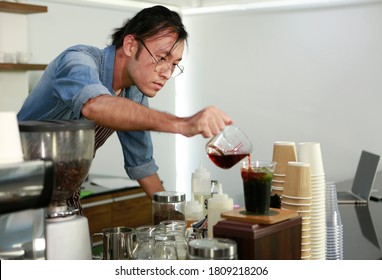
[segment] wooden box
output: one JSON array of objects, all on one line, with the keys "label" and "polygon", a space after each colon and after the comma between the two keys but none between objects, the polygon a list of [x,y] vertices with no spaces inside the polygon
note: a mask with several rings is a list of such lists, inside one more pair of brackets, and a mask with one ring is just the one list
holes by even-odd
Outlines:
[{"label": "wooden box", "polygon": [[221,220],[213,227],[214,237],[219,238],[227,238],[237,241],[238,259],[243,260],[297,260],[301,259],[301,235],[302,221],[301,217],[297,216],[274,224],[255,224],[250,222],[246,222],[234,220]]}]

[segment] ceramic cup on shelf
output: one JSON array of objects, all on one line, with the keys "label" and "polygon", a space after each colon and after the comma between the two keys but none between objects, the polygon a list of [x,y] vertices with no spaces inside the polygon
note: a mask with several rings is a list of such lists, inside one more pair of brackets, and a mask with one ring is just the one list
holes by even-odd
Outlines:
[{"label": "ceramic cup on shelf", "polygon": [[28,62],[30,61],[32,54],[29,52],[24,52],[20,51],[16,53],[16,59],[17,63],[24,64],[30,63]]},{"label": "ceramic cup on shelf", "polygon": [[3,52],[3,55],[1,55],[2,63],[15,63],[16,61],[16,53],[10,52]]},{"label": "ceramic cup on shelf", "polygon": [[0,51],[0,63],[5,63],[5,59],[6,53],[2,51]]}]

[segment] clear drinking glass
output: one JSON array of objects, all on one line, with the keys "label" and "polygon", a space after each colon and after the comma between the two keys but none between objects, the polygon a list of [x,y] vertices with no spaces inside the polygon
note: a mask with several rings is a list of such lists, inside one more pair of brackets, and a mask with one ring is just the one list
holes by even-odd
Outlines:
[{"label": "clear drinking glass", "polygon": [[175,242],[175,236],[171,235],[169,235],[166,233],[160,233],[155,235],[155,243],[153,259],[158,260],[176,260],[178,259],[176,247]]},{"label": "clear drinking glass", "polygon": [[160,225],[165,227],[165,231],[168,236],[172,236],[174,239],[174,243],[176,248],[177,254],[177,258],[180,259],[185,260],[187,256],[187,251],[188,249],[186,233],[187,233],[186,228],[186,222],[181,220],[165,220],[167,221],[162,221],[161,220]]}]

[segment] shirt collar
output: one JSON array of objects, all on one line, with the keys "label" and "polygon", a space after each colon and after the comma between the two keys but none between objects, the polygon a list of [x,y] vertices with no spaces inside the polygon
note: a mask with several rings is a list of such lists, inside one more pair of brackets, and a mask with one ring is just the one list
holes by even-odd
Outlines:
[{"label": "shirt collar", "polygon": [[116,48],[112,45],[107,47],[103,49],[103,58],[104,63],[102,69],[103,67],[103,71],[102,71],[104,75],[103,80],[104,85],[108,88],[110,92],[115,94],[115,93],[112,87],[114,72],[114,64],[116,52]]}]

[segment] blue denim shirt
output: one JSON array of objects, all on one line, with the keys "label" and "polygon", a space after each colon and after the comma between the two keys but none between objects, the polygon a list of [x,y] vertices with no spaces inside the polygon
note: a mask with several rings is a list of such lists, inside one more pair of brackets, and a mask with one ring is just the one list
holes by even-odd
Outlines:
[{"label": "blue denim shirt", "polygon": [[[112,88],[114,65],[116,50],[114,46],[110,46],[103,49],[99,49],[95,47],[82,45],[77,45],[67,49],[63,52],[48,65],[39,82],[28,96],[25,101],[17,116],[18,120],[71,119],[84,119],[81,113],[83,105],[90,99],[102,94],[117,95]],[[150,131],[117,131],[118,137],[122,146],[124,158],[124,167],[129,177],[136,180],[146,177],[155,173],[158,169],[153,158],[153,149]],[[122,94],[122,98],[127,98],[148,107],[148,98],[139,91],[137,87],[133,86],[124,90]]]}]

